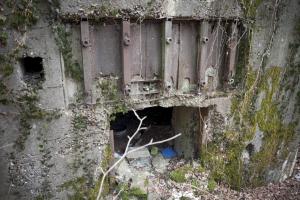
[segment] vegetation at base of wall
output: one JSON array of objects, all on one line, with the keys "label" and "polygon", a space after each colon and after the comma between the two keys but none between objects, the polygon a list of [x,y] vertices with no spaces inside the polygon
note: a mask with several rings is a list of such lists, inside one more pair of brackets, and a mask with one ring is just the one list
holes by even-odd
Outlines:
[{"label": "vegetation at base of wall", "polygon": [[186,177],[185,177],[188,172],[192,171],[192,167],[188,165],[185,165],[170,172],[169,176],[171,180],[176,181],[174,182],[182,183],[187,181]]},{"label": "vegetation at base of wall", "polygon": [[72,189],[73,193],[74,194],[68,195],[68,199],[73,200],[85,199],[92,200],[96,199],[98,193],[97,188],[99,187],[100,183],[100,181],[97,181],[96,184],[92,185],[89,182],[86,177],[79,177],[65,182],[60,186],[60,190]]},{"label": "vegetation at base of wall", "polygon": [[[300,64],[296,61],[296,57],[300,44],[300,22],[299,19],[294,31],[295,39],[289,46],[287,65],[283,68],[276,66],[266,68],[263,65],[260,72],[249,69],[248,70],[240,91],[235,96],[232,100],[231,111],[232,115],[233,127],[228,127],[224,134],[224,138],[217,141],[213,140],[202,152],[201,156],[203,164],[206,168],[211,170],[211,178],[216,181],[222,181],[228,184],[235,189],[240,189],[243,187],[259,186],[265,183],[266,177],[269,170],[276,169],[287,157],[289,151],[288,146],[295,134],[295,127],[299,121],[299,99],[299,90],[297,87],[299,83]],[[262,144],[259,152],[248,152],[250,156],[249,163],[244,163],[242,159],[242,153],[247,150],[247,146],[254,136],[257,131],[263,132]],[[294,116],[293,120],[287,124],[283,122],[283,115],[290,101],[295,101],[293,117]]]},{"label": "vegetation at base of wall", "polygon": [[55,40],[58,47],[62,55],[64,61],[65,75],[69,77],[75,80],[75,81],[82,82],[83,78],[83,70],[79,63],[78,62],[74,57],[72,51],[72,45],[71,47],[72,42],[70,38],[71,34],[71,33],[67,31],[65,26],[61,24],[57,24],[57,25],[53,27],[53,29],[55,36]]},{"label": "vegetation at base of wall", "polygon": [[210,192],[214,191],[215,187],[216,189],[217,184],[215,180],[214,179],[210,179],[209,178],[207,187]]},{"label": "vegetation at base of wall", "polygon": [[147,193],[146,193],[141,189],[137,187],[128,187],[128,185],[124,184],[123,185],[119,185],[118,187],[118,191],[122,190],[122,192],[120,194],[121,199],[124,200],[129,200],[133,198],[137,198],[139,200],[147,200]]},{"label": "vegetation at base of wall", "polygon": [[[85,199],[92,200],[96,199],[102,178],[101,174],[98,179],[94,182],[86,177],[87,176],[78,177],[74,179],[65,182],[60,186],[60,190],[67,190],[71,189],[73,192],[73,194],[69,195],[69,199],[72,200]],[[105,170],[109,167],[112,159],[112,150],[111,148],[108,144],[105,149],[103,151],[103,155],[102,157],[100,166]],[[112,187],[110,183],[111,182],[109,177],[107,177],[104,183],[102,195],[104,196],[108,194],[110,190],[110,187]]]}]

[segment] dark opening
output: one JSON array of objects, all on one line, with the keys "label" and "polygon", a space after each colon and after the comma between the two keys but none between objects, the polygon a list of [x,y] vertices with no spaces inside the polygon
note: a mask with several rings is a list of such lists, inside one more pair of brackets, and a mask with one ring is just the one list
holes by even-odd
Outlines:
[{"label": "dark opening", "polygon": [[[181,133],[182,135],[174,140],[169,141],[155,146],[162,152],[167,149],[172,149],[176,152],[177,156],[182,156],[187,159],[199,157],[199,149],[202,142],[203,125],[200,125],[200,116],[205,117],[207,113],[201,109],[193,107],[186,107],[181,106],[177,107],[172,107],[168,108],[158,107],[152,107],[137,111],[138,114],[141,118],[147,116],[143,123],[143,126],[148,128],[139,132],[133,140],[129,147],[138,147],[147,144],[152,138],[154,142],[167,139],[177,134]],[[139,124],[139,121],[131,110],[130,112],[124,114],[122,113],[117,114],[115,119],[109,123],[112,131],[113,139],[113,147],[115,152],[119,154],[123,154],[125,150],[128,140],[128,136],[132,136],[136,130]],[[147,149],[151,151],[152,146]]]},{"label": "dark opening", "polygon": [[249,143],[246,147],[247,152],[248,150],[249,156],[252,156],[254,152],[255,148],[254,150],[254,145],[251,143]]},{"label": "dark opening", "polygon": [[21,64],[24,76],[24,81],[27,82],[34,83],[38,81],[43,81],[44,79],[44,78],[43,59],[40,57],[25,57],[21,59]]},{"label": "dark opening", "polygon": [[[147,130],[143,130],[136,136],[131,145],[132,146],[139,146],[143,145],[147,143],[152,139],[155,141],[162,140],[171,137],[173,133],[171,122],[172,120],[172,108],[154,107],[136,111],[141,118],[145,116],[148,117],[144,120],[143,127],[147,127]],[[128,140],[128,136],[133,135],[137,128],[139,123],[139,121],[136,117],[132,111],[124,114],[117,114],[115,120],[111,121],[110,126],[114,133],[114,146],[115,152],[122,154],[125,150],[126,145]],[[169,144],[163,144],[159,147],[163,147]]]}]

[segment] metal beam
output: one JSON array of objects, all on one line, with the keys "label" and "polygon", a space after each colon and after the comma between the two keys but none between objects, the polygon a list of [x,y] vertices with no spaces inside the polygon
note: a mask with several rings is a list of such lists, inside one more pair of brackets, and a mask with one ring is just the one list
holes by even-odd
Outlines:
[{"label": "metal beam", "polygon": [[205,74],[206,70],[209,66],[208,65],[208,56],[209,44],[208,46],[209,38],[209,30],[210,26],[208,21],[206,20],[204,20],[200,22],[200,24],[199,29],[200,27],[199,34],[200,36],[198,42],[198,54],[197,59],[198,77],[198,83],[201,88],[203,86],[208,83],[205,82]]},{"label": "metal beam", "polygon": [[237,21],[233,21],[230,28],[230,32],[231,36],[228,43],[227,50],[227,67],[226,65],[227,76],[226,78],[229,84],[231,84],[234,82],[233,78],[235,74],[235,66],[237,50],[238,31],[237,25]]},{"label": "metal beam", "polygon": [[175,67],[176,66],[172,66],[172,59],[174,59],[172,56],[172,44],[174,43],[174,39],[172,37],[172,22],[171,18],[167,18],[163,23],[162,51],[162,63],[163,77],[164,83],[163,81],[165,91],[169,91],[172,89],[176,89],[176,85],[174,85],[174,79],[177,79],[177,75],[176,77],[173,77],[173,74],[175,74],[171,72],[175,71],[171,69]]},{"label": "metal beam", "polygon": [[130,47],[131,42],[130,21],[128,20],[123,20],[122,23],[122,41],[121,39],[122,46],[121,44],[122,50],[122,60],[123,78],[123,89],[125,93],[129,93],[130,91],[131,72]]},{"label": "metal beam", "polygon": [[91,60],[91,48],[89,34],[89,24],[87,18],[82,18],[80,25],[81,29],[81,34],[82,54],[82,61],[84,76],[84,85],[86,97],[85,100],[86,103],[90,104],[94,103],[92,95],[92,86],[94,77],[94,73],[93,66]]}]

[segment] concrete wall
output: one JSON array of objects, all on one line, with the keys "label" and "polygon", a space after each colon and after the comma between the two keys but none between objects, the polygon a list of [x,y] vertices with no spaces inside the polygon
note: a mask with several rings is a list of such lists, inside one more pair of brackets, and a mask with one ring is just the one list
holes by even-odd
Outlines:
[{"label": "concrete wall", "polygon": [[[97,16],[97,11],[116,9],[120,10],[113,17],[133,16],[137,17],[146,15],[152,17],[179,17],[204,18],[217,17],[228,18],[245,17],[245,27],[253,29],[250,47],[249,66],[254,69],[259,69],[263,64],[266,69],[276,66],[286,70],[293,62],[293,67],[299,66],[299,46],[294,51],[295,55],[292,61],[289,60],[290,50],[289,45],[299,42],[298,35],[294,33],[294,28],[299,22],[299,3],[295,0],[280,1],[278,13],[274,16],[275,1],[265,0],[257,8],[257,12],[253,26],[248,23],[250,19],[242,12],[246,5],[241,5],[234,1],[172,1],[108,1],[84,0],[72,1],[66,0],[60,2],[60,10],[52,6],[50,10],[46,3],[39,5],[41,15],[38,23],[22,32],[9,29],[12,33],[9,38],[14,38],[25,44],[27,48],[22,49],[13,65],[14,71],[9,77],[0,76],[0,80],[10,92],[6,92],[5,99],[7,94],[10,101],[7,105],[0,104],[0,155],[1,159],[0,168],[0,199],[31,199],[38,197],[57,199],[66,199],[67,195],[72,193],[72,184],[79,184],[78,177],[84,177],[92,188],[100,173],[97,167],[103,160],[103,152],[109,141],[109,114],[133,107],[139,109],[156,105],[161,106],[214,107],[210,114],[205,128],[207,133],[207,143],[217,138],[221,138],[226,127],[236,123],[230,113],[231,100],[235,93],[231,91],[210,96],[200,95],[178,95],[155,98],[130,99],[126,109],[117,98],[117,104],[105,103],[107,100],[101,88],[96,88],[94,92],[98,95],[99,102],[95,105],[86,105],[83,100],[82,93],[83,81],[75,81],[64,73],[66,65],[57,45],[54,29],[57,25],[51,17],[51,10],[63,16],[64,20],[73,21],[65,26],[71,33],[72,57],[81,63],[80,31],[76,20],[82,13]],[[38,101],[33,102],[35,106],[42,109],[43,113],[55,111],[60,116],[48,118],[27,118],[28,128],[21,124],[24,117],[24,112],[29,113],[21,105],[32,106],[30,102],[23,103],[16,101],[21,97],[26,96],[26,92],[29,88],[23,80],[21,68],[18,59],[24,55],[42,57],[45,74],[45,80],[37,91]],[[290,124],[299,119],[299,80],[297,71],[288,75],[286,85],[291,85],[289,90],[275,92],[273,99],[279,99],[284,124]],[[299,140],[299,122],[294,129],[294,138],[287,143],[287,154],[282,158],[270,169],[266,180],[281,180],[287,177],[292,167]],[[180,107],[174,112],[177,123],[173,125],[178,130],[189,124],[188,118],[192,115]],[[257,128],[251,142],[258,146],[264,145],[263,140],[263,131]],[[25,131],[30,131],[23,143],[25,148],[21,150],[16,147],[16,142]],[[254,105],[259,111],[264,94],[261,94]],[[13,48],[2,48],[0,52],[9,53]],[[185,147],[189,147],[191,137],[187,137]],[[267,59],[262,63],[262,55],[267,55]],[[64,183],[70,187],[60,188]],[[282,72],[279,77],[285,77]]]}]

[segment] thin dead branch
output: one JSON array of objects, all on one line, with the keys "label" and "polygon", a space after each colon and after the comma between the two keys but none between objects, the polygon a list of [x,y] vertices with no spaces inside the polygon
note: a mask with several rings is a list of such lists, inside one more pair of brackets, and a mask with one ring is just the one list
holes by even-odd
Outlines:
[{"label": "thin dead branch", "polygon": [[180,133],[174,136],[164,140],[153,142],[153,139],[150,140],[149,143],[146,144],[142,146],[134,148],[129,151],[129,147],[132,141],[137,134],[142,130],[146,130],[148,128],[146,127],[142,127],[143,122],[146,118],[146,116],[142,118],[139,116],[135,110],[132,110],[139,121],[139,124],[136,130],[132,136],[128,136],[128,140],[125,151],[123,155],[106,171],[104,171],[101,167],[102,175],[100,186],[98,191],[97,200],[100,200],[103,189],[103,185],[105,180],[108,175],[124,158],[129,154],[147,147],[153,145],[159,144],[170,141],[182,135]]}]

